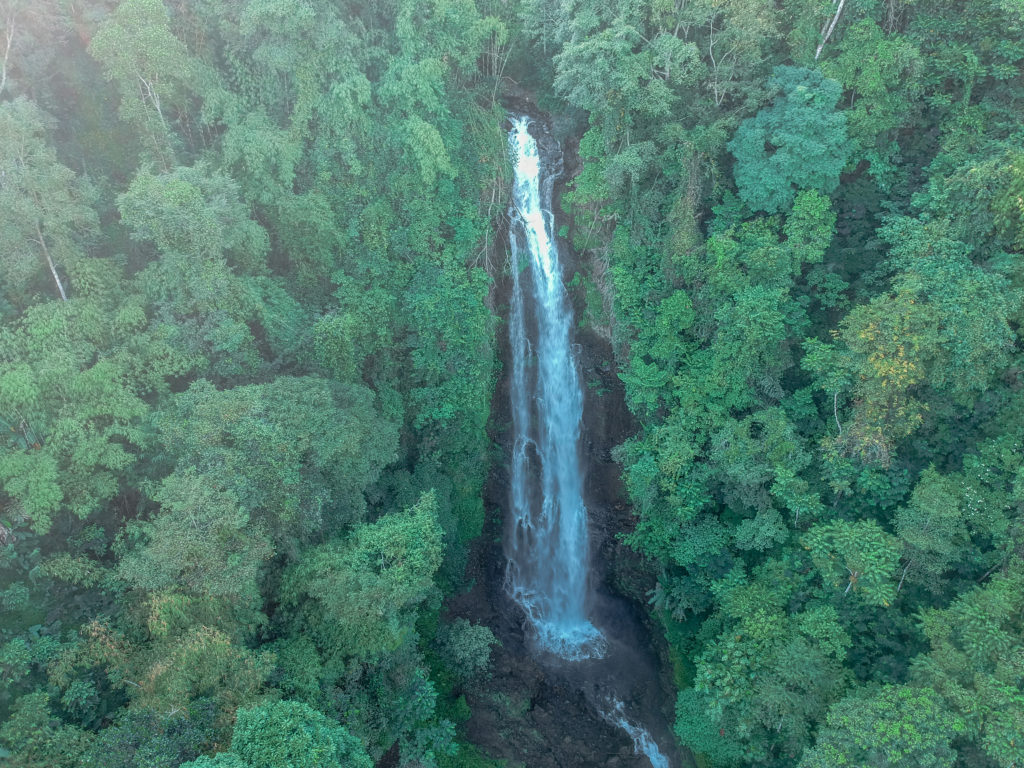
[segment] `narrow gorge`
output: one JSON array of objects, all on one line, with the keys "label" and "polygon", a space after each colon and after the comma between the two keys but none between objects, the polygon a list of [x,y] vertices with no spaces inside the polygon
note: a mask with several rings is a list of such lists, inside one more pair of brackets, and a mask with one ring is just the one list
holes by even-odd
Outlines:
[{"label": "narrow gorge", "polygon": [[511,491],[506,526],[507,575],[506,589],[523,614],[528,643],[546,666],[567,668],[569,678],[598,673],[588,693],[591,706],[604,720],[619,727],[632,739],[635,752],[645,756],[653,768],[668,768],[670,762],[635,712],[624,704],[620,688],[635,684],[629,668],[617,666],[616,650],[622,640],[596,625],[588,513],[583,490],[583,471],[580,443],[584,403],[578,368],[582,347],[573,340],[574,315],[566,289],[552,203],[554,186],[564,170],[560,147],[553,141],[544,157],[531,131],[545,131],[541,123],[525,115],[511,117],[509,145],[513,168],[513,188],[509,214],[510,264],[512,291],[509,322],[509,346],[511,354],[510,394],[512,423]]},{"label": "narrow gorge", "polygon": [[512,177],[507,219],[505,263],[495,287],[496,313],[508,319],[498,334],[503,370],[492,403],[495,438],[502,451],[489,485],[490,543],[479,547],[471,570],[481,581],[472,592],[452,601],[453,612],[490,625],[503,644],[494,654],[494,673],[489,695],[469,698],[474,715],[469,729],[490,755],[533,766],[628,766],[661,768],[691,764],[677,753],[668,727],[672,702],[666,664],[637,595],[623,596],[615,563],[635,558],[615,537],[631,517],[610,451],[630,426],[607,340],[577,319],[583,313],[574,275],[584,266],[562,235],[567,225],[558,209],[558,198],[572,174],[573,139],[568,135],[568,167],[549,119],[518,103],[506,123]]}]

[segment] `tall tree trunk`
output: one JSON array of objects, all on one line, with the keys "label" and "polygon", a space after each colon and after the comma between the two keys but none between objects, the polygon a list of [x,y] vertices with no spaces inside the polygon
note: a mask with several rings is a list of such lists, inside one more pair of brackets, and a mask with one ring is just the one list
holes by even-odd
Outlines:
[{"label": "tall tree trunk", "polygon": [[67,296],[65,290],[43,236],[40,224],[36,221],[36,230],[39,243],[43,251],[47,264],[55,282],[61,298],[63,301],[67,301]]},{"label": "tall tree trunk", "polygon": [[817,48],[815,55],[815,61],[818,60],[823,49],[828,40],[831,36],[842,13],[845,4],[845,0],[839,0],[837,9],[827,29],[823,27],[822,34],[822,39]]},{"label": "tall tree trunk", "polygon": [[6,40],[6,45],[3,56],[3,60],[0,63],[0,93],[1,95],[6,85],[8,71],[7,70],[9,57],[13,44],[13,39],[15,31],[15,21],[13,13],[7,21],[4,36]]}]

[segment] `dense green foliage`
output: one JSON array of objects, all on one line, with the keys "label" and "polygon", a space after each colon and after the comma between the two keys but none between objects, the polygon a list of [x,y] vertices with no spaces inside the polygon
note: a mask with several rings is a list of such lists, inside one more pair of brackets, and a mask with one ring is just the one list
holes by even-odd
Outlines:
[{"label": "dense green foliage", "polygon": [[467,1],[358,3],[258,0],[219,2],[4,0],[0,3],[0,470],[0,754],[10,766],[368,766],[398,743],[401,764],[432,765],[460,751],[452,711],[460,689],[484,673],[493,637],[485,627],[437,620],[443,593],[463,587],[467,547],[483,528],[482,488],[490,456],[486,429],[495,358],[484,256],[496,193],[506,186],[501,114],[487,57],[507,34],[502,23]]},{"label": "dense green foliage", "polygon": [[648,596],[680,670],[675,735],[712,766],[1015,768],[1024,765],[1024,168],[1024,12],[1018,0],[844,2],[552,0],[231,0],[0,0],[0,673],[0,762],[13,768],[92,766],[368,766],[390,751],[405,766],[468,765],[477,753],[459,745],[460,690],[485,674],[493,636],[487,628],[440,619],[441,596],[463,586],[468,544],[481,533],[495,322],[488,307],[487,248],[507,183],[498,96],[506,73],[578,128],[581,165],[564,199],[581,265],[588,319],[612,342],[637,430],[617,451],[637,520],[624,539],[647,558],[655,587]]},{"label": "dense green foliage", "polygon": [[712,766],[944,766],[1012,768],[1024,760],[1024,622],[1016,587],[1024,576],[1024,397],[1020,335],[1024,273],[1019,145],[1024,137],[1024,15],[1016,2],[777,3],[747,0],[713,3],[537,2],[528,10],[550,20],[543,35],[532,26],[534,51],[555,49],[551,83],[588,126],[579,150],[585,162],[569,195],[576,245],[588,251],[600,299],[639,432],[618,449],[638,523],[625,539],[651,560],[658,582],[649,596],[681,667],[676,734]]}]

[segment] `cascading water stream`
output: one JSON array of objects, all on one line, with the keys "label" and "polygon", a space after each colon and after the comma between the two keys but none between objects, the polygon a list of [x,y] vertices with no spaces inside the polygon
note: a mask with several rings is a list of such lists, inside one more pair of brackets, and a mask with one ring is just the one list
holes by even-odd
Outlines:
[{"label": "cascading water stream", "polygon": [[[524,611],[538,647],[572,662],[602,659],[607,649],[607,640],[587,616],[589,558],[587,512],[584,504],[579,446],[584,401],[570,334],[573,318],[562,276],[551,207],[555,173],[544,166],[536,139],[529,133],[529,117],[513,117],[509,143],[514,166],[510,235],[513,286],[509,324],[511,359],[510,396],[514,439],[511,464],[511,506],[506,589]],[[660,752],[649,732],[628,718],[621,700],[604,695],[593,703],[600,716],[629,734],[637,754],[645,754],[653,768],[668,768],[668,759]]]},{"label": "cascading water stream", "polygon": [[669,763],[667,758],[660,750],[648,731],[626,718],[623,702],[613,698],[607,705],[607,709],[603,708],[599,711],[604,719],[625,731],[633,739],[635,753],[643,754],[647,757],[653,768],[669,768]]},{"label": "cascading water stream", "polygon": [[[583,400],[570,338],[572,315],[562,278],[550,209],[554,176],[544,173],[537,141],[528,133],[529,118],[515,118],[509,139],[514,165],[514,186],[510,211],[513,288],[510,327],[512,362],[511,391],[514,442],[511,473],[512,528],[509,539],[507,586],[511,595],[524,610],[541,648],[572,661],[602,655],[603,636],[587,618],[588,536],[578,449]],[[524,282],[532,293],[532,317],[527,319]],[[535,344],[531,344],[526,328],[535,329]]]}]

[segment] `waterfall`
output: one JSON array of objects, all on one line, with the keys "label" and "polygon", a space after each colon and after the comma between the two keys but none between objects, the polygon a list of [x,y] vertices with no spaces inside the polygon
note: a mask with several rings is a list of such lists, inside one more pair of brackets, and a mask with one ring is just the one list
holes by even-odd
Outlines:
[{"label": "waterfall", "polygon": [[[603,637],[587,617],[588,540],[587,515],[583,500],[579,448],[583,398],[570,338],[572,314],[564,286],[550,208],[554,176],[544,170],[536,140],[528,132],[529,117],[513,118],[509,141],[514,167],[514,186],[509,214],[513,285],[509,326],[512,363],[510,389],[514,438],[511,468],[511,508],[506,589],[525,612],[540,648],[570,660],[598,657],[603,653]],[[529,289],[532,301],[526,302],[525,291]]]},{"label": "waterfall", "polygon": [[[513,436],[506,589],[524,612],[538,648],[567,660],[610,668],[621,662],[604,656],[615,639],[605,637],[587,617],[589,565],[587,511],[584,504],[579,449],[583,399],[571,335],[573,316],[563,280],[551,209],[554,180],[560,171],[544,164],[536,139],[529,133],[529,117],[513,118],[508,142],[514,167],[514,184],[509,212],[512,265],[512,289],[509,325],[511,366],[510,391]],[[645,754],[653,768],[668,768],[669,763],[647,730],[628,717],[621,699],[607,694],[590,698],[599,715],[628,734],[638,754]]]}]

